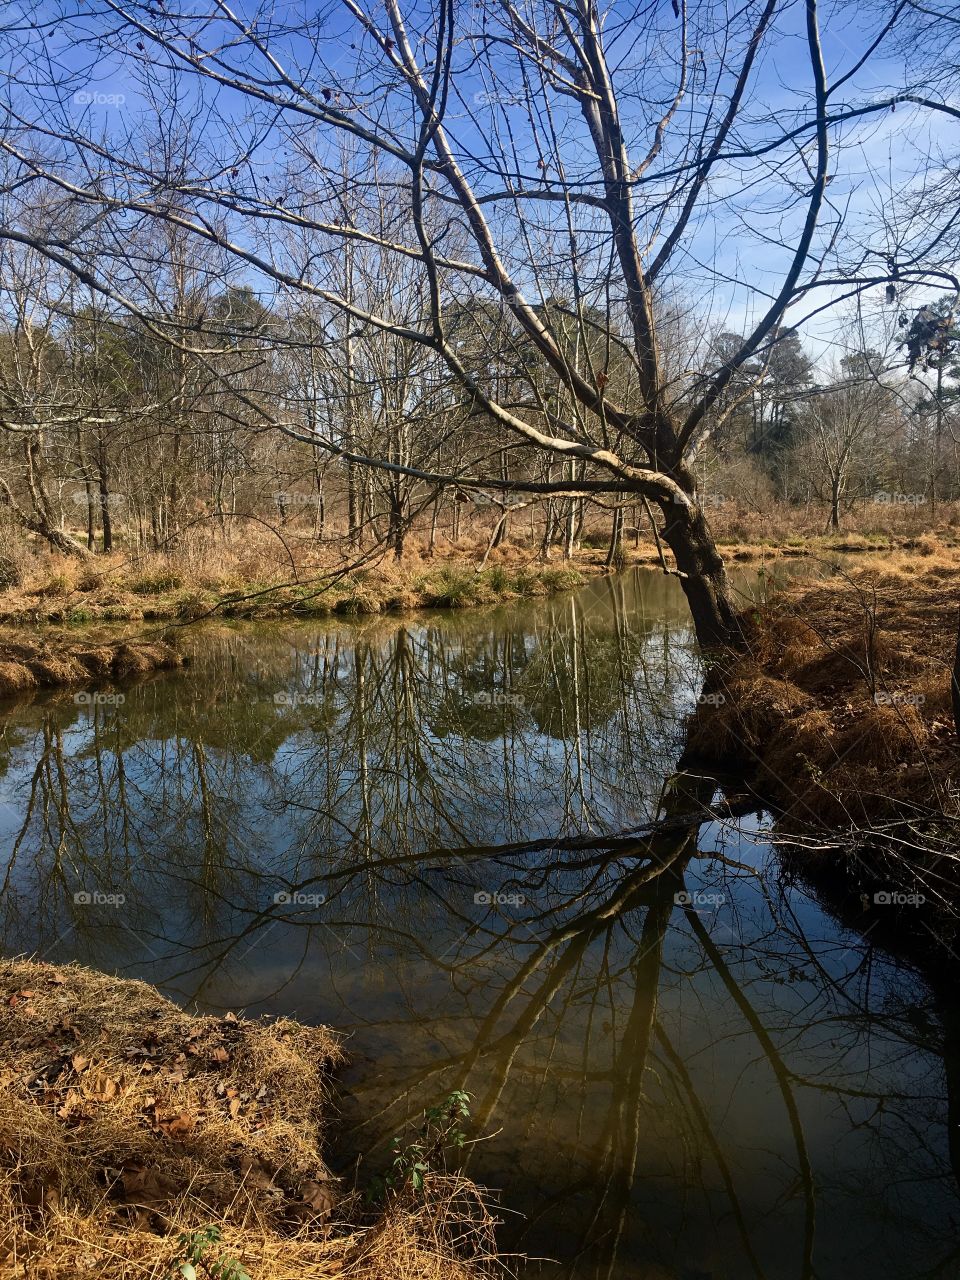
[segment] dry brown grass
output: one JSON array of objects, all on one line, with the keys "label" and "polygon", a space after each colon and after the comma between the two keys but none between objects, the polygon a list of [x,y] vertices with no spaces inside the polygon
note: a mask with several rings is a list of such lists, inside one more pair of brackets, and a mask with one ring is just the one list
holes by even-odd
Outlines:
[{"label": "dry brown grass", "polygon": [[159,670],[172,669],[181,665],[182,657],[172,645],[163,640],[123,640],[99,644],[81,644],[70,637],[53,633],[36,640],[26,639],[14,633],[0,637],[0,697],[11,697],[41,688],[68,687],[100,682],[120,682],[143,677]]},{"label": "dry brown grass", "polygon": [[952,718],[950,688],[960,594],[960,552],[941,546],[921,561],[906,553],[894,553],[850,573],[840,571],[824,583],[792,585],[759,610],[744,616],[751,653],[724,660],[712,673],[708,687],[717,697],[700,705],[691,725],[690,750],[701,756],[729,762],[732,757],[756,777],[764,794],[800,820],[834,822],[871,820],[895,814],[904,803],[951,813],[957,812],[960,748]]},{"label": "dry brown grass", "polygon": [[490,535],[480,532],[453,545],[440,541],[432,555],[425,540],[411,537],[402,564],[383,551],[352,554],[340,545],[322,545],[312,539],[291,537],[284,545],[264,531],[225,542],[194,532],[169,554],[101,555],[90,563],[34,550],[25,563],[17,583],[0,590],[0,620],[16,624],[87,624],[100,622],[198,619],[215,612],[234,617],[275,617],[291,612],[300,616],[363,613],[417,608],[446,602],[436,580],[452,575],[474,580],[473,604],[562,589],[562,575],[602,573],[602,553],[587,547],[570,562],[557,558],[545,565],[538,559],[538,548],[519,540],[511,540],[490,552],[481,571]]},{"label": "dry brown grass", "polygon": [[282,1019],[270,1022],[187,1015],[146,984],[119,980],[81,968],[14,960],[0,965],[0,1274],[40,1280],[127,1280],[170,1277],[183,1250],[177,1236],[217,1223],[224,1237],[211,1257],[232,1257],[253,1277],[384,1280],[472,1280],[489,1273],[492,1221],[472,1185],[451,1175],[429,1178],[427,1198],[395,1197],[388,1209],[373,1215],[330,1174],[321,1152],[331,1096],[330,1073],[342,1058],[339,1040],[331,1032]]},{"label": "dry brown grass", "polygon": [[[256,523],[225,537],[205,525],[190,528],[169,552],[120,551],[85,562],[51,553],[38,543],[19,541],[15,548],[16,578],[0,590],[0,621],[15,623],[88,623],[102,621],[146,621],[201,618],[214,610],[233,616],[272,617],[293,610],[300,614],[354,613],[423,607],[432,603],[429,579],[440,570],[474,576],[485,557],[486,582],[496,570],[500,585],[480,594],[494,600],[527,593],[538,575],[544,582],[565,566],[586,575],[603,572],[610,517],[592,515],[572,561],[563,560],[558,550],[546,566],[540,559],[540,539],[518,520],[503,544],[488,553],[491,521],[474,520],[455,543],[441,534],[432,549],[426,532],[417,529],[407,539],[402,564],[382,548],[355,554],[341,538],[318,543],[307,524],[286,525],[275,533]],[[914,560],[933,560],[960,541],[960,515],[951,507],[942,507],[935,530],[925,510],[866,506],[853,515],[842,534],[824,536],[822,511],[773,506],[763,512],[728,503],[708,509],[712,528],[729,562],[748,562],[761,558],[912,549]],[[639,543],[630,532],[624,539],[625,564],[658,564],[659,556],[649,530],[641,526]]]}]

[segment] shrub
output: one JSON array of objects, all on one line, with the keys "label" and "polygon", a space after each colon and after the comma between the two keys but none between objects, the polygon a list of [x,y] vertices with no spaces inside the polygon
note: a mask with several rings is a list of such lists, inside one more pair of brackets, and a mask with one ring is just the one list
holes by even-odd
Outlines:
[{"label": "shrub", "polygon": [[131,580],[128,587],[134,594],[143,595],[155,595],[180,588],[183,584],[183,579],[181,574],[169,568],[159,568],[146,572]]}]

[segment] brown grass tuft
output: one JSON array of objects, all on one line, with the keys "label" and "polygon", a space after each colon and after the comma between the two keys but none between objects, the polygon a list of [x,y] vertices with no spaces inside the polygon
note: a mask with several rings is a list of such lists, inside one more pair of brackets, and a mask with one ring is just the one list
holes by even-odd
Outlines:
[{"label": "brown grass tuft", "polygon": [[699,707],[691,725],[691,751],[708,759],[727,764],[732,756],[756,776],[767,797],[803,821],[847,821],[852,813],[860,820],[895,814],[899,804],[949,808],[960,757],[960,743],[951,717],[950,674],[957,634],[955,583],[960,575],[953,551],[921,570],[909,557],[890,555],[881,567],[869,566],[819,582],[794,584],[745,619],[751,652],[728,659],[725,681],[711,683],[728,698],[723,704],[708,700]]},{"label": "brown grass tuft", "polygon": [[68,636],[48,634],[41,640],[27,640],[20,637],[0,640],[0,696],[13,696],[42,687],[70,687],[98,681],[121,681],[145,676],[159,670],[174,668],[182,664],[182,656],[166,641],[120,641],[89,646],[81,644]]},{"label": "brown grass tuft", "polygon": [[0,660],[0,696],[11,696],[35,688],[38,682],[35,675],[24,662],[9,660]]},{"label": "brown grass tuft", "polygon": [[310,1028],[287,1019],[267,1022],[186,1014],[146,984],[116,979],[79,967],[15,961],[0,965],[0,1271],[35,1280],[128,1280],[171,1275],[182,1250],[177,1235],[217,1224],[224,1238],[211,1257],[237,1259],[253,1277],[374,1280],[474,1280],[487,1273],[492,1222],[473,1185],[452,1175],[432,1178],[427,1199],[397,1199],[378,1216],[364,1211],[356,1194],[342,1189],[323,1161],[322,1141],[331,1099],[330,1071],[342,1060],[339,1039],[325,1028]]}]

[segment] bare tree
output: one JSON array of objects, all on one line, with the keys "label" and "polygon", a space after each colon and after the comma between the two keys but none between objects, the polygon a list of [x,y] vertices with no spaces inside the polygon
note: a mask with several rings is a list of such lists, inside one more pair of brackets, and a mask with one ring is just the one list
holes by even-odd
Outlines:
[{"label": "bare tree", "polygon": [[[157,221],[229,258],[250,277],[327,307],[345,339],[374,331],[444,362],[460,409],[480,426],[469,450],[428,449],[420,462],[388,435],[360,449],[348,421],[326,436],[247,390],[243,402],[275,429],[369,469],[457,492],[613,498],[656,506],[702,642],[737,641],[738,625],[723,566],[698,497],[694,461],[720,420],[727,388],[777,342],[787,308],[825,306],[812,292],[822,288],[831,302],[891,279],[891,259],[844,237],[844,200],[833,201],[826,184],[842,175],[841,126],[888,111],[899,95],[842,105],[837,92],[880,50],[898,19],[878,18],[861,54],[828,83],[816,0],[803,4],[803,62],[795,67],[791,110],[771,112],[758,71],[762,52],[790,28],[792,7],[770,0],[731,12],[708,5],[655,6],[626,14],[594,4],[489,0],[468,13],[448,0],[406,11],[388,0],[382,15],[357,0],[282,18],[272,7],[167,8],[139,0],[58,0],[36,17],[32,5],[14,4],[0,35],[7,78],[3,148],[11,171],[8,193],[36,183],[55,190],[87,219],[113,229],[117,251],[92,260],[78,244],[10,222],[1,234],[36,247],[200,360],[213,358],[211,339],[180,317],[151,315],[148,265],[122,253],[123,227]],[[739,345],[699,368],[669,368],[660,314],[682,285],[702,310],[731,282],[755,320]],[[524,358],[506,396],[496,378],[465,363],[451,335],[451,317],[486,303],[502,309]],[[342,271],[344,257],[371,246],[406,269],[383,274],[378,295],[359,298]],[[742,239],[763,247],[769,266],[744,274],[704,248],[704,229],[724,234],[735,224]],[[111,116],[75,104],[91,70],[137,100]],[[604,341],[567,342],[546,304],[559,296],[585,334],[601,315]],[[504,476],[500,462],[504,432],[537,463]],[[931,270],[917,253],[895,271],[900,279],[926,279]],[[611,377],[615,354],[632,366],[630,395]],[[912,93],[921,108],[960,114],[936,99]],[[346,184],[352,207],[378,213],[358,220],[343,203]],[[402,380],[414,365],[404,360],[389,375]],[[930,278],[955,285],[948,270]]]}]

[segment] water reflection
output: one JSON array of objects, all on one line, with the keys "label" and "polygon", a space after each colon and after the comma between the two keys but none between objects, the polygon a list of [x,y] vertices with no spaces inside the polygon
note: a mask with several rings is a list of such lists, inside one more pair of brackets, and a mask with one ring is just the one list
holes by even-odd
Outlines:
[{"label": "water reflection", "polygon": [[535,1257],[562,1258],[562,1268],[532,1261],[524,1274],[598,1277],[913,1277],[955,1274],[957,1196],[947,1131],[958,1077],[956,1002],[825,914],[807,892],[780,876],[759,824],[705,820],[714,781],[674,772],[701,673],[679,593],[664,578],[643,574],[595,583],[573,597],[474,615],[198,632],[191,670],[127,691],[124,704],[77,707],[69,698],[36,702],[12,710],[0,739],[0,828],[6,857],[0,921],[5,951],[34,951],[148,977],[188,1002],[299,1014],[351,1031],[353,1063],[346,1080],[340,1163],[348,1169],[352,1151],[378,1151],[405,1119],[457,1086],[472,1092],[478,1131],[494,1136],[470,1149],[470,1171],[527,1216],[506,1221],[504,1240]]}]

